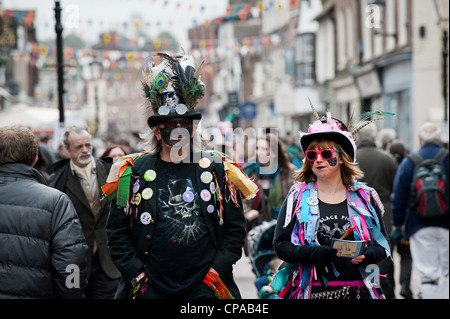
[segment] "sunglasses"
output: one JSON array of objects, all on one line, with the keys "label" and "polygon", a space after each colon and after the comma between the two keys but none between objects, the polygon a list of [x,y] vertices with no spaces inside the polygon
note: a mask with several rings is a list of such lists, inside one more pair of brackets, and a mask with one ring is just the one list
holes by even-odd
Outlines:
[{"label": "sunglasses", "polygon": [[193,124],[191,120],[187,119],[182,119],[180,120],[168,120],[161,123],[164,127],[165,128],[174,129],[178,127],[185,128],[185,129],[192,128]]},{"label": "sunglasses", "polygon": [[324,149],[319,151],[313,150],[309,150],[305,152],[306,157],[309,161],[313,161],[317,160],[319,154],[320,154],[323,160],[329,160],[333,158],[334,151],[335,152],[339,152],[339,150],[337,149]]}]

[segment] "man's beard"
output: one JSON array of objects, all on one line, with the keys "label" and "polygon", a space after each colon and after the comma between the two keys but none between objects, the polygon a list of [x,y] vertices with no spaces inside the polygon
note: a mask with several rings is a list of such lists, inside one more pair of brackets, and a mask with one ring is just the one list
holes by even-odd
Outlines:
[{"label": "man's beard", "polygon": [[[77,159],[78,163],[83,164],[81,165],[86,165],[90,163],[92,160],[93,159],[91,154],[89,153],[83,153],[79,155]],[[82,159],[82,157],[88,156],[86,155],[89,155],[89,157],[85,159]]]}]

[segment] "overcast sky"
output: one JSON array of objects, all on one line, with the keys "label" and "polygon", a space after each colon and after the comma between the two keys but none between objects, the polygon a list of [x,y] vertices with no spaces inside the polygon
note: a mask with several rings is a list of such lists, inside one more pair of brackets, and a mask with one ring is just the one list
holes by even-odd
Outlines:
[{"label": "overcast sky", "polygon": [[[207,19],[211,20],[217,17],[225,15],[228,0],[60,0],[64,22],[64,35],[74,33],[90,43],[97,42],[99,33],[113,30],[129,36],[135,35],[137,26],[151,38],[155,38],[160,32],[165,31],[172,33],[183,46],[187,46],[188,42],[187,30],[191,27],[204,24]],[[55,21],[54,14],[55,0],[0,0],[3,10],[36,10],[35,23],[38,40],[43,40],[55,37]]]}]

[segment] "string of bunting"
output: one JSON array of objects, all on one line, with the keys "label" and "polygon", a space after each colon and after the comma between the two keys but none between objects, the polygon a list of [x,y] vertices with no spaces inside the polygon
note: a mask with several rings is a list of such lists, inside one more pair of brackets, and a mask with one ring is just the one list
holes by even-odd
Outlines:
[{"label": "string of bunting", "polygon": [[[218,24],[223,23],[228,21],[243,20],[257,16],[263,13],[268,13],[273,10],[280,11],[298,7],[298,0],[274,0],[265,5],[262,0],[253,5],[252,3],[245,3],[232,6],[227,6],[223,15],[213,19]],[[18,23],[22,23],[26,26],[30,26],[34,22],[35,16],[35,11],[23,10],[17,10],[3,9],[0,6],[0,15],[3,15],[8,18],[14,18]],[[204,4],[187,3],[179,0],[175,1],[165,0],[152,0],[153,4],[158,2],[162,3],[164,7],[168,7],[173,3],[173,10],[187,10],[189,13],[195,9],[199,9],[200,13],[205,12],[206,8]],[[100,26],[104,26],[104,20],[100,19],[95,22],[89,18],[85,20],[79,17],[80,24],[86,24],[90,27],[96,23]],[[142,27],[142,23],[138,21],[134,21],[131,23],[124,21],[121,26],[126,30],[130,24],[135,28],[138,29]],[[147,28],[152,26],[152,21],[146,21],[143,25]],[[208,25],[212,20],[210,19],[205,19],[203,24]],[[47,22],[44,26],[48,29],[54,26],[48,23]],[[161,21],[157,20],[154,24],[157,26],[161,26]],[[173,25],[173,21],[168,19],[168,24],[169,26]],[[198,25],[197,19],[193,19],[193,24]]]},{"label": "string of bunting", "polygon": [[[227,52],[232,51],[239,54],[245,49],[248,55],[260,54],[263,46],[267,46],[278,43],[283,40],[283,35],[274,35],[270,36],[237,38],[233,41],[207,40],[197,40],[191,41],[191,51],[202,60],[206,58],[211,62],[223,60]],[[130,68],[141,69],[143,65],[125,64],[116,63],[122,61],[128,62],[133,61],[143,61],[148,59],[150,53],[146,50],[127,51],[111,50],[81,49],[76,49],[69,47],[64,47],[64,57],[66,64],[75,66],[77,59],[90,56],[99,57],[103,60],[110,60],[110,69],[117,69]],[[45,64],[52,65],[57,54],[55,45],[50,47],[45,44],[39,44],[35,42],[30,42],[26,47],[24,52],[19,52],[15,51],[10,53],[11,58],[15,61],[29,61],[34,65],[38,59],[51,59],[45,60]],[[161,49],[165,49],[171,46],[179,47],[179,43],[168,40],[155,40],[153,43],[154,51]],[[69,60],[76,59],[73,61]]]},{"label": "string of bunting", "polygon": [[[147,41],[145,48],[137,48],[136,39],[130,38],[129,42],[131,47],[135,44],[137,50],[129,52],[114,50],[75,49],[65,46],[64,51],[64,57],[68,65],[77,66],[77,58],[88,56],[99,56],[104,60],[110,60],[109,69],[140,69],[143,65],[130,63],[118,63],[118,61],[142,61],[148,58],[148,50],[166,50],[170,48],[179,48],[180,44],[175,39],[156,39],[152,41]],[[237,54],[253,55],[261,53],[262,47],[278,43],[283,40],[283,35],[265,35],[239,38],[235,38],[233,41],[213,39],[192,40],[190,50],[200,59],[207,59],[212,62],[221,61],[231,51]],[[224,16],[214,19],[217,24],[232,20],[237,16],[242,20],[248,18],[258,12],[263,12],[275,9],[284,10],[288,1],[291,8],[298,6],[298,0],[287,0],[283,1],[272,1],[265,7],[261,1],[254,5],[248,3],[227,8]],[[40,58],[40,65],[55,65],[53,58],[56,58],[56,48],[41,44],[31,42],[26,45],[25,52],[10,52],[11,58],[16,61],[30,61],[30,66],[35,66]],[[0,10],[0,13],[9,18],[13,18],[28,25],[34,21],[35,11]],[[117,33],[104,32],[101,36],[102,44],[117,44],[119,37]],[[139,23],[134,23],[136,28],[140,27]],[[181,3],[175,9],[181,9]],[[127,28],[127,21],[122,25]],[[149,22],[144,25],[149,28]],[[209,25],[209,20],[204,22]],[[91,19],[87,23],[92,24]],[[169,5],[169,1],[164,5]]]}]

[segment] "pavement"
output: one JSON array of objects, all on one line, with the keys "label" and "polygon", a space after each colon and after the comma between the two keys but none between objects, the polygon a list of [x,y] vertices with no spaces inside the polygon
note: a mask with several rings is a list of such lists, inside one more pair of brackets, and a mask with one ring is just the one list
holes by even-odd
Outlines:
[{"label": "pavement", "polygon": [[242,253],[241,259],[234,265],[233,273],[235,281],[238,286],[240,290],[241,295],[243,299],[257,299],[258,296],[256,286],[253,284],[256,278],[255,274],[252,270],[252,266],[249,258]]},{"label": "pavement", "polygon": [[[242,254],[241,258],[234,266],[233,274],[235,279],[235,281],[239,288],[243,299],[257,299],[258,297],[256,288],[254,282],[256,278],[254,273],[252,270],[252,266],[249,258]],[[420,285],[420,278],[418,270],[413,266],[411,278],[411,283],[410,287],[416,300],[419,297]],[[394,277],[396,285],[395,289],[396,299],[404,299],[400,295],[399,272],[394,270]],[[395,249],[393,253],[394,266],[396,270],[400,269],[399,262],[400,258]]]}]

